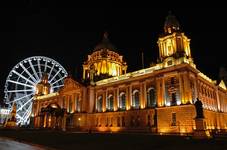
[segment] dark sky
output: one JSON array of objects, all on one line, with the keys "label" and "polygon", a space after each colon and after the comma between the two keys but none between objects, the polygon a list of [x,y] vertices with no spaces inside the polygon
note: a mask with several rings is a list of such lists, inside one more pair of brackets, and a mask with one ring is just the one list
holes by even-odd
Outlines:
[{"label": "dark sky", "polygon": [[95,46],[102,38],[103,31],[109,31],[109,40],[118,48],[119,53],[123,55],[125,60],[128,64],[128,71],[136,70],[141,68],[141,50],[144,50],[145,62],[147,68],[151,62],[155,62],[158,56],[157,38],[163,31],[164,22],[169,10],[177,17],[185,34],[191,39],[191,49],[193,58],[198,69],[206,74],[213,79],[217,79],[219,67],[226,65],[225,53],[226,49],[226,28],[227,26],[225,12],[225,8],[183,8],[179,9],[171,8],[115,8],[107,7],[73,8],[73,6],[66,7],[56,3],[49,3],[44,5],[33,1],[25,1],[16,8],[2,8],[0,11],[0,35],[1,39],[0,43],[1,57],[0,61],[1,99],[3,98],[3,93],[5,80],[12,68],[20,61],[28,57],[38,55],[46,56],[52,58],[61,64],[77,78],[81,76],[82,64]]}]

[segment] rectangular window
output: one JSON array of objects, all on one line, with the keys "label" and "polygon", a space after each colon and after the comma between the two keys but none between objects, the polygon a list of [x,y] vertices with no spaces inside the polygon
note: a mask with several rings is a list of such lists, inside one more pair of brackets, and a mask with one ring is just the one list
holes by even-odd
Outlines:
[{"label": "rectangular window", "polygon": [[176,126],[176,113],[172,113],[172,121],[171,125],[174,126]]}]

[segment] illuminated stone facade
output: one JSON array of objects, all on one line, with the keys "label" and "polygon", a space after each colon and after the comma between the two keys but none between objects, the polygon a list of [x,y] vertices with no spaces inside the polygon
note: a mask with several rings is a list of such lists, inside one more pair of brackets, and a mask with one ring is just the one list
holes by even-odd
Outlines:
[{"label": "illuminated stone facade", "polygon": [[50,93],[50,84],[48,82],[48,75],[47,74],[43,74],[42,78],[40,82],[40,84],[39,82],[36,86],[36,90],[35,95],[38,96],[42,95],[46,95]]},{"label": "illuminated stone facade", "polygon": [[[101,73],[107,73],[113,77],[97,81],[93,84],[86,85],[81,84],[69,77],[65,79],[64,87],[57,93],[37,97],[33,106],[34,126],[37,128],[46,127],[43,122],[50,121],[50,128],[55,126],[51,120],[56,120],[54,115],[42,115],[42,108],[47,108],[50,104],[55,104],[61,108],[65,108],[65,112],[61,119],[62,128],[66,128],[67,130],[106,131],[116,132],[120,131],[131,132],[139,132],[168,133],[193,134],[198,124],[196,122],[196,108],[194,105],[197,98],[202,102],[204,117],[202,120],[205,126],[203,130],[212,131],[225,131],[227,128],[227,94],[224,82],[218,84],[199,71],[193,61],[190,50],[189,40],[180,29],[179,23],[174,16],[170,14],[166,19],[164,27],[164,33],[158,40],[160,62],[148,68],[140,70],[134,72],[126,73],[127,66],[120,55],[110,49],[110,45],[102,45],[90,55],[83,66],[84,70],[83,75],[83,79],[89,78],[89,67],[93,64],[95,67],[97,77]],[[113,62],[118,64],[118,69],[108,66]],[[105,50],[105,57],[101,54]]]}]

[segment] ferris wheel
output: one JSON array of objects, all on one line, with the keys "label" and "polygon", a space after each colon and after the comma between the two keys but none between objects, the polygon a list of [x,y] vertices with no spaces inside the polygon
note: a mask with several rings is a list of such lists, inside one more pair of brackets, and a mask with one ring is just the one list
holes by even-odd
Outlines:
[{"label": "ferris wheel", "polygon": [[46,73],[48,76],[48,81],[51,87],[50,91],[51,93],[57,91],[61,87],[62,87],[64,83],[63,84],[64,79],[67,75],[66,71],[59,63],[52,59],[47,57],[41,56],[32,56],[34,57],[30,57],[23,60],[13,67],[8,76],[5,83],[5,90],[4,88],[5,98],[4,96],[5,103],[9,105],[10,109],[15,102],[17,109],[16,117],[17,123],[18,124],[22,124],[20,125],[28,124],[30,120],[30,116],[32,108],[33,97],[35,93],[36,89],[36,85],[40,82],[43,74]]}]

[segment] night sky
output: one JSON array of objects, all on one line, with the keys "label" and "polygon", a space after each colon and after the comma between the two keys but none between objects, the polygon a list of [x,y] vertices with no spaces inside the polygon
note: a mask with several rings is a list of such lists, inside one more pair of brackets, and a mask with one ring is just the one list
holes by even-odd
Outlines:
[{"label": "night sky", "polygon": [[3,93],[5,81],[12,68],[20,61],[28,57],[39,55],[46,56],[52,58],[61,64],[66,70],[70,71],[75,78],[80,78],[82,74],[82,63],[87,59],[87,55],[91,53],[94,47],[101,41],[103,32],[107,31],[111,42],[116,46],[120,54],[122,54],[128,65],[128,72],[136,70],[141,68],[141,51],[144,51],[145,61],[145,67],[148,67],[151,62],[155,62],[158,57],[158,50],[157,41],[158,37],[163,31],[164,22],[169,10],[178,18],[182,29],[191,40],[191,46],[192,56],[198,69],[213,79],[218,79],[219,66],[226,66],[225,52],[226,50],[226,31],[227,24],[225,20],[225,8],[183,8],[179,9],[171,8],[124,8],[98,7],[77,8],[72,6],[68,8],[57,3],[49,3],[42,6],[39,2],[29,1],[25,1],[16,8],[2,8],[0,11],[0,38],[1,36],[0,47],[1,52],[0,67],[1,71],[0,76],[1,81],[0,90],[1,90],[0,97],[2,99],[4,95]]}]

